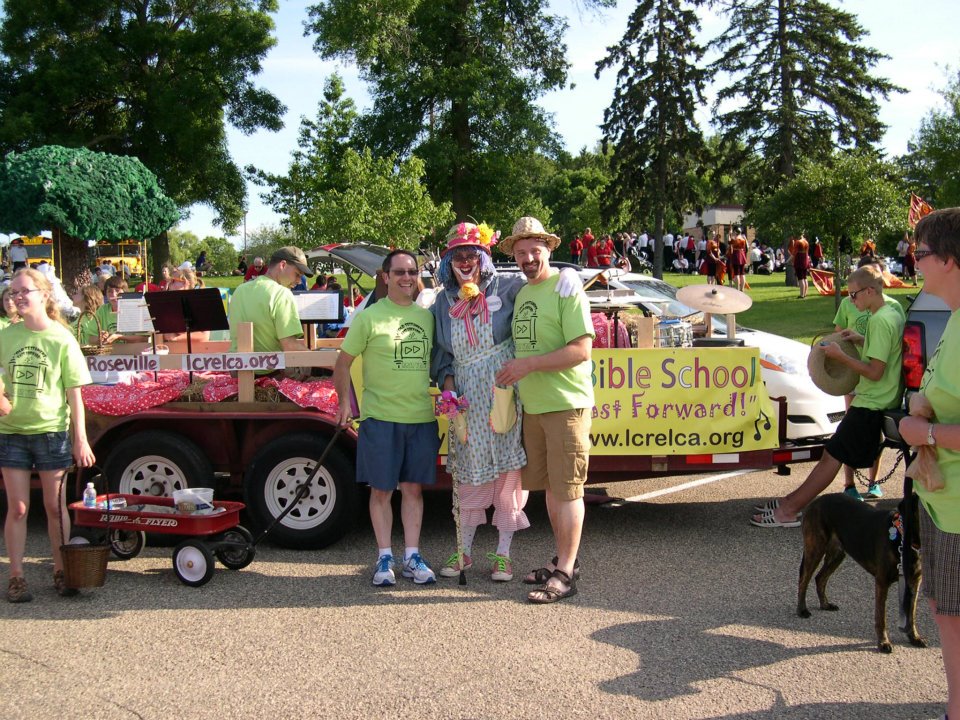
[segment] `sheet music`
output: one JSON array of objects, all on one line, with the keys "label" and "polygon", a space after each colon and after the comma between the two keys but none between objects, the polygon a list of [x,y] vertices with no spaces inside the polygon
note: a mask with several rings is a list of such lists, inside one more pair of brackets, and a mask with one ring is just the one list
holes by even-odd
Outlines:
[{"label": "sheet music", "polygon": [[150,316],[148,307],[145,300],[141,297],[127,299],[122,297],[118,300],[117,321],[117,332],[122,334],[127,333],[153,333],[154,329]]},{"label": "sheet music", "polygon": [[342,300],[340,291],[314,291],[294,293],[294,298],[297,305],[300,321],[328,322],[333,323],[342,322]]}]

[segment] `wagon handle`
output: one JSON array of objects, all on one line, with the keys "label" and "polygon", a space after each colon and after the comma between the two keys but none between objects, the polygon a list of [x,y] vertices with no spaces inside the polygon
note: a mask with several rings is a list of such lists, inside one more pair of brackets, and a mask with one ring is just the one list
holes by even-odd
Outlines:
[{"label": "wagon handle", "polygon": [[285,508],[283,512],[273,519],[269,526],[260,533],[254,540],[252,544],[254,546],[258,545],[272,530],[275,526],[293,510],[307,493],[313,482],[319,474],[324,461],[345,427],[338,425],[333,435],[325,447],[306,481],[297,490],[292,502]]}]

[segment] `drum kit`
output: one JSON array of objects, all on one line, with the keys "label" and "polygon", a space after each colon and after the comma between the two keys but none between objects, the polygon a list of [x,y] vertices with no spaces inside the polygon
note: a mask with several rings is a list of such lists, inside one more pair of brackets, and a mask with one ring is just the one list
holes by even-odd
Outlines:
[{"label": "drum kit", "polygon": [[734,340],[736,335],[736,327],[735,314],[748,310],[752,305],[752,298],[743,292],[736,289],[714,284],[698,284],[684,287],[677,291],[677,300],[694,309],[704,313],[704,321],[708,338],[712,336],[712,328],[711,315],[720,313],[726,317],[727,325],[727,340]]}]

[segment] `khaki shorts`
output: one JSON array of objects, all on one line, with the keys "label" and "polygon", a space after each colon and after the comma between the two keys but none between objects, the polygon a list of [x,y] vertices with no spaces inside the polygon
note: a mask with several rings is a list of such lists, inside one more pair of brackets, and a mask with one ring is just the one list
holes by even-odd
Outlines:
[{"label": "khaki shorts", "polygon": [[527,464],[521,471],[522,486],[525,491],[549,490],[555,498],[563,500],[574,500],[584,497],[583,487],[587,476],[590,444],[589,433],[591,422],[589,409],[574,409],[539,414],[523,414],[522,426],[524,447],[527,457]]}]

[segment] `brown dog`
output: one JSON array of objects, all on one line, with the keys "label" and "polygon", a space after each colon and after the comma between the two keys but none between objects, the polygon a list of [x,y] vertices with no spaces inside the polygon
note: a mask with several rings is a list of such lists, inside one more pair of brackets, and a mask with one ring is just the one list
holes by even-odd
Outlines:
[{"label": "brown dog", "polygon": [[[804,618],[811,617],[806,602],[806,591],[815,570],[823,559],[823,565],[816,577],[816,587],[821,609],[835,611],[839,607],[827,600],[826,585],[830,576],[848,554],[875,578],[875,627],[878,651],[889,653],[893,650],[886,628],[886,602],[889,586],[899,580],[898,566],[901,535],[897,515],[905,513],[912,535],[919,539],[916,496],[900,501],[897,512],[878,509],[842,494],[820,496],[804,510],[802,525],[804,552],[799,571],[797,615]],[[915,626],[915,611],[921,576],[917,539],[914,547],[909,548],[913,561],[906,564],[910,567],[901,595],[905,598],[902,604],[900,629],[906,633],[913,646],[926,647]]]}]

